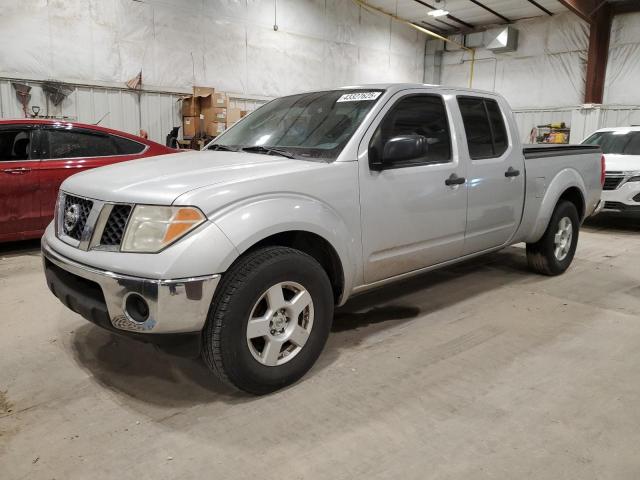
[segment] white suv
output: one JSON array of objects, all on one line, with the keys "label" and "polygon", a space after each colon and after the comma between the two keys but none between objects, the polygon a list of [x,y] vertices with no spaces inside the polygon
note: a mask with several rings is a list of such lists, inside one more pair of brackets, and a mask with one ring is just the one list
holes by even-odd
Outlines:
[{"label": "white suv", "polygon": [[582,144],[600,145],[605,156],[606,162],[606,176],[601,199],[604,201],[603,213],[613,213],[636,216],[640,217],[640,126],[629,127],[604,128],[597,131],[586,139]]}]

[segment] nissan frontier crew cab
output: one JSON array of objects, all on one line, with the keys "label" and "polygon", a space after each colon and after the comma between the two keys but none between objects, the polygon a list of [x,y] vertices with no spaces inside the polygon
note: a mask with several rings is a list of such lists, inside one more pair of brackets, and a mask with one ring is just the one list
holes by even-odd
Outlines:
[{"label": "nissan frontier crew cab", "polygon": [[201,152],[184,153],[112,165],[72,176],[61,185],[55,217],[41,241],[48,288],[69,308],[103,328],[170,348],[201,354],[209,369],[222,380],[253,394],[264,394],[295,382],[313,365],[325,345],[336,305],[342,305],[353,295],[397,280],[525,241],[530,269],[545,275],[561,275],[573,261],[581,222],[599,206],[605,167],[599,146],[521,146],[514,117],[506,101],[496,93],[418,84],[387,84],[352,87],[287,96],[267,103],[215,139]]}]

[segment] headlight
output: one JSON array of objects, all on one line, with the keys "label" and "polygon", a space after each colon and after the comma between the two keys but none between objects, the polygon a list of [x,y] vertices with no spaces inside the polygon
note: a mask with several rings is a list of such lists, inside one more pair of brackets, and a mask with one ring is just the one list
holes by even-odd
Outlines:
[{"label": "headlight", "polygon": [[147,252],[151,253],[159,251],[182,237],[205,221],[206,217],[200,210],[194,207],[177,207],[142,205],[137,205],[132,212],[126,230],[121,250],[125,252]]},{"label": "headlight", "polygon": [[628,182],[640,182],[640,175],[636,175],[630,178],[629,178]]}]

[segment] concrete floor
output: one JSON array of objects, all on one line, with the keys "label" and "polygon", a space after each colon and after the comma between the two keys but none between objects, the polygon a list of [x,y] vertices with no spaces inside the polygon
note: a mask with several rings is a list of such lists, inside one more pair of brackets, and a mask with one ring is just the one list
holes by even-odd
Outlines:
[{"label": "concrete floor", "polygon": [[546,278],[527,272],[522,248],[516,247],[357,298],[335,316],[334,331],[318,364],[299,384],[262,399],[232,392],[216,383],[201,363],[166,356],[145,345],[112,336],[65,309],[45,288],[36,243],[5,245],[0,252],[0,473],[1,479],[121,479],[354,478],[636,479],[640,477],[640,226],[623,221],[602,221],[584,228],[576,259],[570,271],[560,277]]}]

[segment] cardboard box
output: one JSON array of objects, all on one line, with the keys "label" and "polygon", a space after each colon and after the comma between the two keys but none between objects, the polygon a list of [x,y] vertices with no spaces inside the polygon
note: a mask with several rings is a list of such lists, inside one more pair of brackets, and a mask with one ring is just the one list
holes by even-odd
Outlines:
[{"label": "cardboard box", "polygon": [[199,117],[195,116],[184,116],[183,119],[183,138],[190,138],[196,136],[199,130]]},{"label": "cardboard box", "polygon": [[233,124],[240,120],[242,118],[241,111],[239,108],[228,108],[227,111],[227,119],[226,119],[228,124]]},{"label": "cardboard box", "polygon": [[228,108],[228,99],[225,93],[222,93],[218,92],[213,94],[213,102],[215,107],[220,108]]},{"label": "cardboard box", "polygon": [[203,97],[214,96],[215,94],[215,90],[214,88],[206,87],[198,87],[194,86],[193,89],[193,96],[196,97],[202,98]]},{"label": "cardboard box", "polygon": [[204,119],[206,125],[211,122],[215,121],[215,107],[213,99],[214,99],[213,89],[209,89],[211,92],[206,95],[199,97],[200,107],[200,114]]},{"label": "cardboard box", "polygon": [[193,87],[193,94],[182,99],[182,113],[183,117],[187,117],[198,116],[201,112],[203,108],[212,107],[213,103],[213,97],[215,93],[215,89],[208,87]]},{"label": "cardboard box", "polygon": [[212,109],[214,108],[213,99],[215,93],[215,89],[208,87],[193,87],[193,94],[182,99],[182,117],[194,117],[203,114],[207,120],[213,121],[213,116]]},{"label": "cardboard box", "polygon": [[227,121],[227,108],[223,108],[215,107],[214,109],[214,113],[213,118],[211,121],[219,123],[226,123]]},{"label": "cardboard box", "polygon": [[208,136],[210,136],[214,137],[224,132],[226,128],[226,124],[225,123],[213,122],[208,122],[207,125],[206,132]]},{"label": "cardboard box", "polygon": [[197,98],[191,97],[187,97],[182,99],[182,117],[194,117],[199,115],[199,103]]}]

